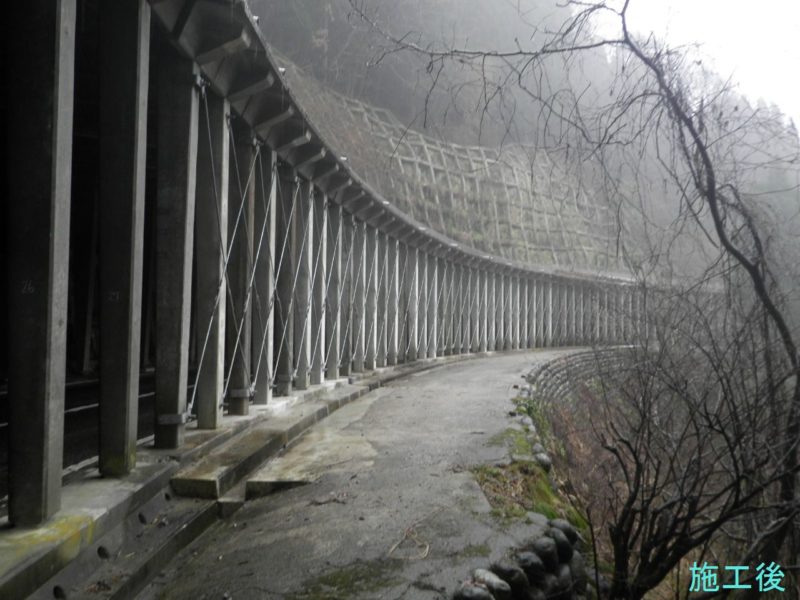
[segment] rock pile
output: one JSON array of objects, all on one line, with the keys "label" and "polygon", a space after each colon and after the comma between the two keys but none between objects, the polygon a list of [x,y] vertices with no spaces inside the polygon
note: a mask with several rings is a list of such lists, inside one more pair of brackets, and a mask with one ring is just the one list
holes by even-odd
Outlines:
[{"label": "rock pile", "polygon": [[573,526],[564,519],[550,519],[543,535],[532,540],[516,550],[511,557],[493,563],[489,569],[476,569],[469,580],[463,582],[453,596],[454,600],[575,600],[587,597],[589,578],[585,560],[579,551],[582,540]]}]

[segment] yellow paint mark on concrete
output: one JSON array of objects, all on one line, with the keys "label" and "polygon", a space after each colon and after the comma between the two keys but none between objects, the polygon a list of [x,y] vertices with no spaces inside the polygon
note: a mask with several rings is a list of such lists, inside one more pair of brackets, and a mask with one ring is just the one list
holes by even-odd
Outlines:
[{"label": "yellow paint mark on concrete", "polygon": [[58,547],[58,560],[65,562],[73,559],[80,551],[84,547],[93,541],[95,530],[95,522],[93,518],[87,515],[73,515],[57,516],[46,524],[34,529],[8,530],[0,534],[0,575],[6,573],[27,557],[31,557],[54,547]]}]

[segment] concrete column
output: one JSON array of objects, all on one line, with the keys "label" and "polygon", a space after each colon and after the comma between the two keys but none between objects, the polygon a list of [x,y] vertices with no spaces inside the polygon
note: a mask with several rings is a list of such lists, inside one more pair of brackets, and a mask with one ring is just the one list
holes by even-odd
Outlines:
[{"label": "concrete column", "polygon": [[329,200],[324,193],[318,192],[314,197],[313,247],[312,252],[314,263],[314,277],[312,293],[312,303],[311,324],[312,334],[311,357],[311,384],[316,385],[320,384],[325,380],[327,310],[326,309],[328,277],[328,208]]},{"label": "concrete column", "polygon": [[528,286],[529,293],[528,296],[528,326],[529,348],[536,348],[538,345],[537,337],[539,332],[539,327],[537,321],[538,317],[537,302],[538,287],[536,278],[530,278]]},{"label": "concrete column", "polygon": [[609,304],[610,296],[609,291],[607,286],[604,286],[602,290],[602,339],[603,343],[610,343],[611,340],[609,323],[610,317],[610,309]]},{"label": "concrete column", "polygon": [[471,309],[471,333],[470,352],[477,353],[480,347],[481,331],[481,316],[480,312],[481,286],[481,280],[480,273],[476,268],[471,269],[472,286]]},{"label": "concrete column", "polygon": [[512,314],[513,332],[512,330],[513,340],[513,349],[517,350],[520,349],[521,339],[522,306],[524,306],[520,301],[522,292],[521,287],[521,281],[519,275],[514,275],[511,280],[513,287],[512,297],[513,303]]},{"label": "concrete column", "polygon": [[501,318],[503,322],[502,350],[510,350],[512,347],[512,288],[511,275],[502,275],[503,297]]},{"label": "concrete column", "polygon": [[570,329],[572,321],[570,317],[570,285],[567,281],[561,283],[561,292],[562,296],[561,300],[562,310],[562,318],[561,329],[562,333],[561,338],[561,344],[565,346],[571,345],[570,334]]},{"label": "concrete column", "polygon": [[427,253],[420,251],[418,255],[418,263],[420,295],[420,308],[418,312],[419,329],[418,332],[418,358],[423,358],[427,357],[428,341],[428,308],[430,301],[428,274],[428,268],[429,262]]},{"label": "concrete column", "polygon": [[448,350],[446,341],[447,331],[447,316],[449,312],[448,304],[449,300],[447,292],[448,274],[448,259],[438,258],[437,263],[438,286],[437,301],[437,354],[443,356],[447,354]]},{"label": "concrete column", "polygon": [[582,284],[580,289],[581,324],[581,344],[587,344],[591,339],[591,309],[589,305],[591,298],[589,292],[586,288],[586,284]]},{"label": "concrete column", "polygon": [[460,353],[468,353],[469,351],[471,337],[470,316],[471,284],[471,276],[469,268],[465,265],[458,265],[462,275],[462,306],[461,310],[462,334],[462,340]]},{"label": "concrete column", "polygon": [[469,352],[471,336],[470,317],[471,319],[470,308],[471,291],[470,282],[470,273],[467,265],[459,263],[457,267],[461,275],[460,300],[458,310],[460,314],[461,334],[461,342],[457,350],[460,355]]},{"label": "concrete column", "polygon": [[9,520],[16,526],[38,525],[59,510],[61,493],[68,286],[70,192],[72,153],[73,93],[76,4],[74,0],[56,2],[12,3],[4,7],[8,48],[15,49],[5,57],[7,68],[7,118],[6,154],[11,160],[7,173],[7,198],[8,304],[8,356],[9,458]]},{"label": "concrete column", "polygon": [[353,324],[352,328],[353,334],[353,372],[361,372],[365,371],[365,355],[366,319],[365,321],[367,279],[368,275],[367,264],[368,259],[366,251],[366,226],[364,222],[358,222],[354,220],[353,253],[354,276],[352,292],[353,312]]},{"label": "concrete column", "polygon": [[355,246],[354,241],[355,232],[352,217],[342,209],[342,250],[343,262],[341,304],[341,346],[339,365],[340,375],[347,376],[352,372],[353,322],[353,277],[355,272],[354,257]]},{"label": "concrete column", "polygon": [[258,148],[254,146],[251,132],[247,130],[235,131],[236,154],[239,177],[231,177],[229,193],[228,238],[230,242],[230,255],[228,265],[228,276],[230,299],[228,306],[226,326],[226,361],[230,375],[227,388],[228,413],[236,415],[247,415],[252,394],[251,364],[252,346],[252,306],[251,289],[254,250],[255,188],[255,173]]},{"label": "concrete column", "polygon": [[455,355],[460,353],[460,320],[461,316],[460,299],[460,272],[458,263],[450,262],[450,294],[449,303],[451,315],[449,323],[450,332],[449,333],[449,344],[451,354]]},{"label": "concrete column", "polygon": [[628,343],[635,343],[635,327],[636,323],[635,318],[635,310],[634,306],[635,300],[635,288],[631,286],[628,290]]},{"label": "concrete column", "polygon": [[438,308],[438,299],[437,258],[433,255],[428,255],[427,260],[427,280],[428,290],[427,313],[427,335],[426,342],[428,358],[435,358],[437,354]]},{"label": "concrete column", "polygon": [[[198,337],[198,363],[197,388],[194,392],[198,429],[216,429],[222,421],[222,405],[225,377],[225,342],[227,295],[225,280],[225,260],[228,242],[229,148],[228,120],[230,113],[228,101],[209,93],[207,100],[209,130],[198,136],[198,163],[201,167],[197,174],[195,233],[196,285],[195,309]],[[206,115],[201,113],[201,122],[206,130]]]},{"label": "concrete column", "polygon": [[497,274],[493,271],[488,271],[487,276],[488,285],[487,322],[488,326],[487,331],[487,351],[495,351],[497,348],[497,309],[496,305],[497,297]]},{"label": "concrete column", "polygon": [[554,280],[553,283],[552,297],[553,313],[553,346],[561,346],[561,338],[562,334],[561,329],[562,296],[560,282]]},{"label": "concrete column", "polygon": [[256,182],[257,198],[255,206],[255,229],[260,232],[262,248],[254,258],[255,264],[254,293],[258,295],[257,316],[253,324],[253,366],[254,404],[267,404],[272,398],[275,321],[275,272],[277,256],[276,242],[277,182],[277,154],[262,146]]},{"label": "concrete column", "polygon": [[460,264],[454,263],[453,267],[454,275],[453,287],[454,303],[453,336],[453,354],[461,354],[463,350],[463,320],[464,316],[463,305],[464,292],[463,273],[463,269]]},{"label": "concrete column", "polygon": [[586,345],[586,325],[585,323],[586,319],[585,284],[579,283],[577,290],[578,325],[578,330],[577,334],[578,338],[578,344],[582,345]]},{"label": "concrete column", "polygon": [[378,326],[377,335],[377,357],[376,362],[378,367],[384,367],[387,365],[388,345],[388,310],[390,281],[391,275],[389,271],[389,258],[388,251],[389,241],[385,233],[378,231],[378,253],[379,259],[378,270],[379,274],[377,292],[377,322]]},{"label": "concrete column", "polygon": [[554,305],[554,283],[552,279],[548,277],[546,289],[546,298],[542,298],[545,302],[544,312],[546,316],[546,326],[545,347],[552,347],[554,342],[554,336],[553,331],[555,306]]},{"label": "concrete column", "polygon": [[480,287],[479,292],[480,306],[479,311],[480,329],[479,352],[486,352],[488,347],[489,331],[489,311],[488,307],[489,303],[489,276],[485,270],[479,270]]},{"label": "concrete column", "polygon": [[150,6],[142,0],[127,0],[110,6],[107,2],[99,5],[99,47],[100,135],[99,142],[100,318],[100,368],[101,380],[99,469],[104,476],[126,475],[135,466],[138,414],[144,221],[144,202],[150,25]]},{"label": "concrete column", "polygon": [[293,173],[279,172],[276,248],[277,264],[275,323],[275,344],[277,348],[275,375],[276,394],[280,396],[291,395],[293,388],[294,344],[294,321],[293,292],[299,237],[297,225],[296,205],[300,205],[298,183]]},{"label": "concrete column", "polygon": [[310,374],[312,345],[312,290],[314,259],[314,190],[312,184],[301,180],[296,209],[297,230],[299,237],[297,246],[294,300],[294,336],[295,370],[294,387],[299,390],[305,390],[310,386],[311,380]]},{"label": "concrete column", "polygon": [[601,340],[601,333],[600,329],[601,325],[600,296],[600,289],[596,284],[592,286],[592,321],[593,335],[592,340],[593,344],[598,344]]},{"label": "concrete column", "polygon": [[325,312],[326,323],[325,334],[325,377],[329,380],[339,379],[339,365],[340,359],[342,316],[342,281],[343,275],[342,252],[343,231],[342,226],[342,207],[330,202],[327,209],[329,238],[327,243],[328,285],[326,297],[327,306]]},{"label": "concrete column", "polygon": [[635,298],[635,340],[638,344],[643,342],[643,316],[642,307],[643,293],[642,288],[637,288],[637,292]]},{"label": "concrete column", "polygon": [[648,298],[647,288],[642,288],[642,328],[644,336],[644,341],[650,344],[650,321],[649,312],[647,309],[647,296]]},{"label": "concrete column", "polygon": [[440,303],[441,307],[440,314],[440,322],[439,326],[441,341],[441,354],[445,356],[453,354],[453,350],[451,340],[452,328],[452,317],[453,313],[452,304],[452,281],[453,263],[446,257],[441,263],[439,269],[442,282]]},{"label": "concrete column", "polygon": [[400,312],[399,296],[400,292],[400,266],[398,241],[392,238],[388,238],[387,245],[388,290],[387,297],[387,322],[386,326],[387,332],[387,364],[391,366],[398,364],[398,352],[399,328],[398,316]]},{"label": "concrete column", "polygon": [[419,249],[404,246],[406,257],[406,290],[404,296],[404,302],[406,309],[407,335],[407,349],[405,353],[405,360],[408,362],[416,360],[418,351],[418,318],[417,314],[420,303],[419,292],[418,265]]},{"label": "concrete column", "polygon": [[520,347],[525,349],[532,347],[530,340],[529,314],[530,298],[530,289],[529,280],[525,277],[520,277],[520,292],[519,296],[520,308]]},{"label": "concrete column", "polygon": [[569,311],[568,313],[569,329],[568,337],[570,345],[577,345],[577,323],[578,319],[577,302],[577,292],[575,283],[570,283],[568,287],[569,297],[568,296]]},{"label": "concrete column", "polygon": [[158,61],[158,176],[156,220],[156,334],[155,447],[160,448],[176,448],[183,444],[186,406],[190,320],[198,129],[198,90],[194,85],[194,77],[197,73],[196,65],[170,49]]},{"label": "concrete column", "polygon": [[530,348],[535,348],[540,345],[538,337],[539,336],[540,328],[538,324],[539,314],[540,313],[538,300],[539,288],[539,284],[537,279],[533,278],[529,281],[529,310],[528,315]]},{"label": "concrete column", "polygon": [[365,370],[375,370],[377,363],[378,316],[377,301],[380,259],[378,245],[377,232],[374,227],[365,225],[365,246],[366,250],[365,259],[367,274],[365,280],[365,317],[364,321],[365,341]]},{"label": "concrete column", "polygon": [[612,336],[615,344],[621,343],[621,320],[620,316],[621,310],[621,290],[619,286],[615,286],[613,290],[612,307],[612,315],[611,315],[613,327],[612,326],[613,331]]}]

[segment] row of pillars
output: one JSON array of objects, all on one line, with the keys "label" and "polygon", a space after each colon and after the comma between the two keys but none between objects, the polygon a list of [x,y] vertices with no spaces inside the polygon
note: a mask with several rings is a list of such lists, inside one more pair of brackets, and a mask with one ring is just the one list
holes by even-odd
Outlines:
[{"label": "row of pillars", "polygon": [[[636,288],[515,270],[474,258],[420,236],[397,239],[389,223],[376,228],[352,213],[340,194],[330,195],[280,161],[276,152],[236,125],[228,101],[203,87],[195,64],[168,47],[157,58],[157,174],[155,233],[156,270],[155,447],[180,448],[189,422],[210,430],[220,426],[225,414],[246,414],[250,406],[356,372],[437,356],[539,347],[631,342],[645,327],[643,297]],[[7,53],[8,89],[25,91],[9,95],[7,153],[15,162],[8,175],[10,497],[9,516],[14,525],[37,525],[60,508],[62,477],[76,0],[52,0],[9,6],[9,46],[26,50]],[[145,0],[100,3],[99,177],[100,269],[100,420],[99,469],[105,477],[125,476],[136,464],[141,335],[145,176],[150,56],[150,6]],[[190,364],[190,344],[195,344],[196,365]]]}]

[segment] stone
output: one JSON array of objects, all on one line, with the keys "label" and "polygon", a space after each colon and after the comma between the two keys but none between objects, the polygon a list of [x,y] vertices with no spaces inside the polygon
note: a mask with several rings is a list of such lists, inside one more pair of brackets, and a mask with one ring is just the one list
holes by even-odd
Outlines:
[{"label": "stone", "polygon": [[584,594],[587,588],[588,582],[588,573],[586,567],[585,561],[580,553],[575,552],[569,563],[570,569],[572,573],[573,584],[573,588],[576,594]]},{"label": "stone", "polygon": [[547,595],[541,589],[537,588],[530,588],[527,593],[526,600],[547,600]]},{"label": "stone", "polygon": [[473,580],[477,583],[484,585],[489,590],[496,600],[512,600],[512,589],[508,583],[489,570],[483,569],[476,569],[473,573]]},{"label": "stone", "polygon": [[545,576],[541,585],[541,589],[545,594],[548,599],[553,598],[557,593],[557,576],[551,573],[547,573]]},{"label": "stone", "polygon": [[529,511],[526,515],[527,519],[530,523],[538,526],[544,529],[548,524],[548,517],[540,513]]},{"label": "stone", "polygon": [[531,448],[531,452],[535,454],[544,453],[546,453],[546,450],[542,444],[537,442],[533,444]]},{"label": "stone", "polygon": [[453,600],[495,600],[490,591],[484,586],[469,581],[462,583],[453,596]]},{"label": "stone", "polygon": [[551,471],[552,465],[552,461],[550,457],[547,453],[538,453],[534,455],[534,460],[547,472]]},{"label": "stone", "polygon": [[560,564],[556,576],[555,589],[561,597],[570,597],[573,585],[573,581],[571,571],[568,564]]},{"label": "stone", "polygon": [[577,531],[569,522],[564,519],[551,519],[549,522],[550,527],[560,529],[566,536],[572,545],[574,546],[578,540],[579,536]]},{"label": "stone", "polygon": [[531,585],[542,582],[547,570],[541,558],[533,552],[520,552],[517,557],[517,563],[524,572],[528,579]]},{"label": "stone", "polygon": [[537,461],[533,455],[527,454],[511,453],[510,457],[512,462],[522,462],[533,463]]},{"label": "stone", "polygon": [[540,537],[532,542],[530,546],[531,551],[537,555],[541,560],[546,570],[551,573],[555,573],[559,563],[556,543],[551,537]]},{"label": "stone", "polygon": [[524,415],[519,418],[519,423],[525,427],[529,428],[534,426],[533,420],[532,420],[530,416],[526,415]]},{"label": "stone", "polygon": [[552,527],[547,530],[546,535],[555,541],[559,562],[564,563],[568,563],[573,556],[574,550],[572,545],[566,535],[562,530]]},{"label": "stone", "polygon": [[[490,570],[504,581],[510,586],[513,600],[526,600],[530,583],[526,574],[521,567],[508,560],[503,559],[492,564]],[[542,573],[544,572],[542,565]]]}]

